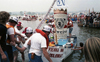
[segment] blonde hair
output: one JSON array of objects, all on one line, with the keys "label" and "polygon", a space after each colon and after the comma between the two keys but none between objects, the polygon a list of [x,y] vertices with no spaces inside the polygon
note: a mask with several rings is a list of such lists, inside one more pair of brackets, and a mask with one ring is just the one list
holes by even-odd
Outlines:
[{"label": "blonde hair", "polygon": [[100,38],[94,37],[87,39],[85,44],[84,47],[85,61],[88,62],[100,62]]}]

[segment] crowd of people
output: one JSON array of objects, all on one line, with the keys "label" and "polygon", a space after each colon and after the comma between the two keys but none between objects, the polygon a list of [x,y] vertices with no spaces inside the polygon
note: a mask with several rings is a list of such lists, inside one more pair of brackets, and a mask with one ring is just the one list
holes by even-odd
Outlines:
[{"label": "crowd of people", "polygon": [[88,14],[87,15],[83,14],[79,16],[75,15],[73,16],[69,16],[67,17],[71,18],[72,21],[76,21],[80,24],[85,25],[83,26],[94,27],[100,27],[100,13],[97,13],[93,11],[94,12],[92,12]]},{"label": "crowd of people", "polygon": [[[47,48],[49,41],[48,36],[50,33],[50,29],[52,29],[48,26],[44,26],[43,29],[43,30],[36,29],[37,33],[33,34],[33,29],[30,27],[26,27],[22,33],[23,34],[20,34],[20,30],[23,28],[20,21],[19,23],[18,20],[16,17],[14,17],[10,19],[8,18],[10,18],[10,14],[8,12],[2,11],[0,13],[0,62],[15,62],[17,61],[18,53],[19,50],[22,55],[22,62],[25,62],[25,58],[24,51],[27,47],[29,50],[29,56],[28,54],[29,58],[29,62],[42,62],[42,58],[41,57],[43,51],[44,56],[49,60],[47,61],[52,62],[52,60],[51,60],[49,55],[46,49],[47,49]],[[36,42],[33,42],[34,41]],[[21,46],[22,45],[24,46]]]},{"label": "crowd of people", "polygon": [[[41,59],[42,53],[43,53],[46,58],[49,62],[53,62],[52,61],[47,51],[47,49],[49,45],[49,39],[48,37],[51,31],[51,27],[47,25],[43,27],[43,29],[42,30],[38,29],[34,30],[37,32],[33,34],[33,29],[30,27],[26,27],[22,33],[21,35],[20,32],[20,31],[23,27],[21,22],[18,22],[18,19],[15,17],[14,17],[10,19],[8,18],[10,18],[10,14],[9,13],[4,11],[0,11],[0,62],[15,62],[17,61],[18,53],[19,50],[22,56],[22,62],[25,62],[25,57],[24,52],[28,47],[29,51],[29,55],[28,53],[29,61],[30,62],[43,62],[42,57]],[[99,48],[100,46],[100,38],[94,37],[87,39],[85,44],[81,43],[80,42],[80,47],[74,47],[77,48],[72,50],[80,50],[84,52],[85,58],[85,62],[100,62],[99,52],[100,52]],[[71,33],[73,29],[73,23],[71,19],[69,17],[68,21],[67,26],[64,27],[67,28],[65,27],[69,28],[69,36],[71,36]],[[22,45],[24,46],[21,46]]]}]

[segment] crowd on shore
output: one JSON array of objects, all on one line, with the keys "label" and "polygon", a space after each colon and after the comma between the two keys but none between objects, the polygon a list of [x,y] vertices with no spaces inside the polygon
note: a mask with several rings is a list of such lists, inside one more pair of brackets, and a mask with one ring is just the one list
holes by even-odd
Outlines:
[{"label": "crowd on shore", "polygon": [[[9,20],[10,15],[9,13],[4,11],[0,11],[0,62],[15,62],[17,61],[18,51],[20,51],[22,55],[22,62],[25,62],[25,58],[24,51],[28,48],[29,48],[29,52],[28,56],[29,58],[29,62],[43,62],[41,56],[42,56],[42,52],[46,58],[49,62],[53,62],[52,61],[47,51],[47,47],[49,46],[49,39],[48,37],[51,31],[51,27],[46,25],[47,26],[44,26],[42,30],[38,29],[36,29],[36,33],[33,34],[33,29],[30,27],[26,27],[22,33],[23,34],[20,34],[20,30],[24,27],[20,24],[22,23],[17,21],[19,20],[15,17],[14,17],[10,19]],[[82,43],[81,46],[79,49],[75,49],[78,50],[83,50],[83,51],[85,55],[85,62],[100,62],[100,56],[99,58],[100,54],[99,56],[100,48],[99,50],[100,44],[100,38],[94,37],[87,39],[85,44],[84,47]],[[71,20],[69,17],[68,20],[69,24],[67,25],[66,24],[65,28],[68,27],[67,28],[71,27],[69,34],[71,37],[72,27],[74,26],[70,25],[71,23],[72,24]],[[23,45],[21,48],[20,44],[24,44]]]},{"label": "crowd on shore", "polygon": [[72,17],[73,16],[69,16],[67,17],[71,18],[72,21],[77,21],[79,25],[80,24],[86,26],[99,27],[100,27],[100,13],[94,12],[90,12],[90,13],[86,15],[84,14],[83,14],[79,16],[75,15]]}]

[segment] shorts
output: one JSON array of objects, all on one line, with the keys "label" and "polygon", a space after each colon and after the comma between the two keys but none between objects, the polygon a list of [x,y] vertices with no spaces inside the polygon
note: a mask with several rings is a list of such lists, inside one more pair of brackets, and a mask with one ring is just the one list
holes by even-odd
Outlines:
[{"label": "shorts", "polygon": [[[15,52],[13,51],[18,51],[18,49],[14,46],[12,46],[12,51]],[[22,47],[20,46],[19,46],[20,48]]]},{"label": "shorts", "polygon": [[34,59],[31,59],[31,53],[28,54],[29,58],[29,62],[43,62],[41,56],[37,56],[36,53]]},{"label": "shorts", "polygon": [[12,46],[13,53],[14,51],[18,51],[16,47],[14,46]]},{"label": "shorts", "polygon": [[73,28],[71,28],[73,27],[69,28],[69,33],[72,33]]},{"label": "shorts", "polygon": [[8,55],[9,59],[9,61],[13,61],[13,53],[12,46],[11,45],[7,45],[6,49],[7,47],[7,51],[6,51]]},{"label": "shorts", "polygon": [[4,59],[3,61],[0,53],[0,62],[9,62],[9,60],[8,55],[6,51],[4,51],[5,54],[7,58],[8,59],[4,61]]}]

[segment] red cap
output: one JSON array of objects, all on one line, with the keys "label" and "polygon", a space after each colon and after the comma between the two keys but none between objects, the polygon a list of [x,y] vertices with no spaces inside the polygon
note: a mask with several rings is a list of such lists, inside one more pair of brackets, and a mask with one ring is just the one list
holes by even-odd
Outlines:
[{"label": "red cap", "polygon": [[26,33],[26,29],[29,27],[26,27],[22,33]]},{"label": "red cap", "polygon": [[21,26],[22,23],[20,22],[18,22],[17,26]]},{"label": "red cap", "polygon": [[26,27],[22,33],[29,33],[33,32],[33,29],[30,27]]},{"label": "red cap", "polygon": [[18,24],[23,24],[20,22],[18,22]]}]

